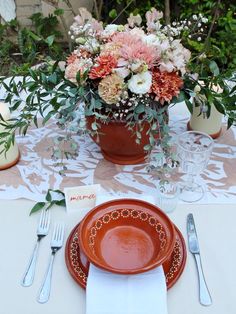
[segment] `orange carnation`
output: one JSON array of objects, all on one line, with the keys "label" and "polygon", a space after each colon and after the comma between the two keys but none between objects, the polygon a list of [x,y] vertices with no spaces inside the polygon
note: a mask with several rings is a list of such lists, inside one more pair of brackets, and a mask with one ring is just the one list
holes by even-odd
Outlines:
[{"label": "orange carnation", "polygon": [[155,94],[155,100],[159,101],[162,105],[165,102],[170,102],[174,96],[178,96],[180,89],[183,85],[183,81],[182,80],[177,73],[178,72],[160,72],[157,68],[153,70],[151,92]]},{"label": "orange carnation", "polygon": [[110,74],[115,67],[117,67],[117,60],[113,55],[107,54],[109,55],[102,55],[98,57],[96,61],[97,65],[96,65],[91,69],[89,73],[89,77],[90,79],[94,79],[103,78]]}]

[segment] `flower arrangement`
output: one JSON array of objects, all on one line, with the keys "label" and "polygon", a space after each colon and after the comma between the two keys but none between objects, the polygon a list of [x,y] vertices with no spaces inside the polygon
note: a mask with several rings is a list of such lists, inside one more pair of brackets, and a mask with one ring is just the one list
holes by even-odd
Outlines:
[{"label": "flower arrangement", "polygon": [[126,25],[119,25],[111,24],[103,28],[101,23],[97,22],[88,11],[84,9],[80,9],[80,15],[75,18],[75,22],[71,27],[69,33],[73,41],[78,45],[67,60],[67,65],[65,71],[65,77],[69,80],[76,83],[78,72],[84,84],[91,85],[93,90],[97,91],[102,102],[105,106],[114,105],[119,109],[114,112],[122,117],[134,109],[140,102],[140,98],[145,105],[149,105],[149,99],[156,101],[162,106],[170,102],[173,98],[178,95],[183,83],[181,77],[186,71],[186,65],[190,58],[190,51],[183,47],[179,40],[172,38],[168,35],[169,28],[161,25],[160,21],[164,14],[154,9],[146,13],[147,24],[145,28],[140,26],[142,22],[141,17],[131,15]]},{"label": "flower arrangement", "polygon": [[[94,19],[86,9],[80,7],[79,12],[70,28],[69,33],[74,44],[74,50],[67,58],[65,63],[60,62],[50,63],[38,68],[29,70],[29,74],[16,84],[13,77],[8,85],[1,80],[7,92],[6,101],[10,102],[13,111],[24,104],[17,119],[13,119],[10,124],[4,124],[8,132],[4,135],[7,140],[3,139],[6,149],[14,139],[15,130],[19,129],[21,133],[25,134],[32,121],[37,125],[38,117],[42,115],[44,125],[52,116],[56,117],[58,126],[66,132],[65,136],[59,136],[55,141],[53,156],[57,160],[63,157],[72,158],[77,157],[77,147],[73,139],[73,134],[80,134],[89,133],[93,136],[99,136],[101,126],[112,121],[124,122],[126,128],[130,130],[134,136],[137,146],[142,142],[144,123],[148,125],[144,133],[149,137],[143,148],[148,153],[157,145],[161,148],[155,158],[162,161],[162,165],[172,167],[173,161],[170,151],[168,120],[167,110],[169,105],[185,99],[189,107],[189,98],[196,94],[193,90],[198,83],[197,79],[188,73],[188,68],[191,55],[190,50],[183,46],[180,37],[184,33],[192,40],[189,36],[187,22],[175,23],[165,26],[162,22],[163,13],[153,8],[146,13],[146,22],[138,15],[131,14],[125,25],[110,24],[104,27],[102,23]],[[197,41],[201,40],[201,33],[202,25],[208,21],[201,16],[201,26],[199,31],[194,30],[197,35]],[[60,148],[70,140],[71,146],[66,152]],[[29,96],[25,99],[21,98],[20,91],[26,91]],[[94,117],[88,129],[87,119],[90,117]]]}]

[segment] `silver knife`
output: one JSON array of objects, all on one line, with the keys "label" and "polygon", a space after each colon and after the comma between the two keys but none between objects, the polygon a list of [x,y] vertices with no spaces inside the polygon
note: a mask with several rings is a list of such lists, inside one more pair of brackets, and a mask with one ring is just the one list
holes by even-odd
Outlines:
[{"label": "silver knife", "polygon": [[188,238],[189,250],[194,256],[196,262],[198,274],[199,282],[199,299],[201,304],[207,306],[211,305],[212,303],[212,299],[209,292],[204,276],[201,261],[199,245],[197,235],[196,229],[193,216],[190,212],[187,217],[187,230]]}]

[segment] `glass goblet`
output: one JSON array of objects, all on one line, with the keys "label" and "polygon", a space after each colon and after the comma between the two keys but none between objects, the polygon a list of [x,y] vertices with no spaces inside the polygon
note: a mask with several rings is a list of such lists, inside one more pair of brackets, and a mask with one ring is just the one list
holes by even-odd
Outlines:
[{"label": "glass goblet", "polygon": [[180,166],[183,172],[187,175],[187,179],[181,185],[180,193],[179,198],[186,202],[194,202],[199,200],[203,197],[204,193],[202,186],[195,181],[200,174],[206,167],[210,157],[213,147],[214,142],[210,136],[202,132],[192,131],[186,131],[178,136],[177,141],[177,157],[180,163]]}]

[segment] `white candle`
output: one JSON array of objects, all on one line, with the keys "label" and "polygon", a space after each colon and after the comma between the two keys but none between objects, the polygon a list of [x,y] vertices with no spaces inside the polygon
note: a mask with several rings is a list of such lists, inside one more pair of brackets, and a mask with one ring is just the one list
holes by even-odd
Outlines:
[{"label": "white candle", "polygon": [[7,104],[3,102],[0,102],[0,113],[2,116],[4,120],[6,120],[10,119],[10,112],[9,108]]},{"label": "white candle", "polygon": [[[17,163],[17,162],[19,159],[19,151],[16,142],[9,148],[5,155],[5,153],[0,154],[0,170],[2,170],[10,167]],[[0,102],[0,113],[4,120],[8,121],[11,117],[10,111],[8,106],[6,103]],[[5,131],[5,130],[4,126],[1,126],[0,124],[0,133]],[[0,146],[0,150],[1,152],[4,148],[4,144],[1,144]]]}]

